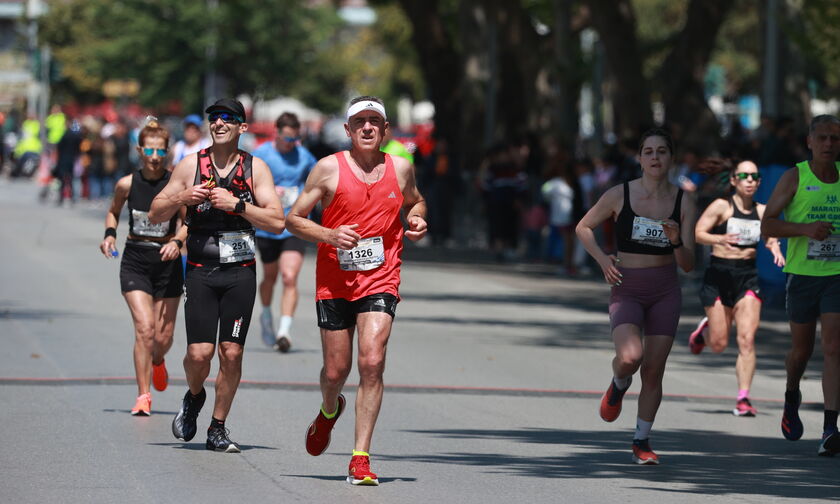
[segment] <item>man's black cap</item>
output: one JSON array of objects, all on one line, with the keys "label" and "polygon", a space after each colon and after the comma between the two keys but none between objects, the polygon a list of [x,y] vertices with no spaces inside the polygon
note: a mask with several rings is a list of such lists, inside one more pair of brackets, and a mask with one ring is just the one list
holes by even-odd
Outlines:
[{"label": "man's black cap", "polygon": [[244,107],[240,101],[230,98],[224,98],[218,100],[204,111],[209,114],[218,111],[224,111],[232,113],[242,118],[244,123],[246,118]]}]

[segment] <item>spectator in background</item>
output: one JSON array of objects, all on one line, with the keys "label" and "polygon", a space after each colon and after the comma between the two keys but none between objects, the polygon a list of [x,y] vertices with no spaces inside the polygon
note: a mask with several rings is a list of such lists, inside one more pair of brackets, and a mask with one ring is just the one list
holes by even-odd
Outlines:
[{"label": "spectator in background", "polygon": [[521,200],[527,193],[527,176],[518,167],[510,149],[505,144],[497,144],[488,151],[480,170],[480,187],[484,197],[488,231],[488,242],[491,249],[495,252],[497,260],[502,261],[513,260],[518,245],[521,208]]},{"label": "spectator in background", "polygon": [[42,144],[40,138],[40,123],[33,115],[22,122],[21,131],[21,136],[15,147],[14,152],[15,164],[12,170],[11,176],[31,176],[38,164],[42,151]]},{"label": "spectator in background", "polygon": [[209,147],[211,143],[209,139],[203,135],[202,128],[204,123],[200,115],[194,114],[190,114],[185,117],[183,121],[183,138],[174,144],[173,149],[172,165],[173,167],[185,157],[188,155],[198,152],[203,149]]},{"label": "spectator in background", "polygon": [[[596,184],[592,160],[588,158],[584,158],[574,162],[574,169],[577,185],[575,188],[575,203],[573,207],[574,219],[575,226],[583,217],[588,209],[592,207],[597,200],[595,196],[596,192]],[[575,246],[573,259],[573,263],[577,274],[588,276],[592,271],[587,265],[588,259],[588,255],[580,240],[575,240]]]},{"label": "spectator in background", "polygon": [[[594,174],[595,184],[594,199],[597,201],[606,191],[617,183],[617,167],[613,158],[606,157],[596,157],[594,160]],[[612,219],[606,219],[598,230],[607,253],[615,252],[614,223]]]},{"label": "spectator in background", "polygon": [[702,183],[700,177],[702,176],[696,169],[699,158],[696,151],[690,148],[685,149],[680,163],[676,164],[669,174],[669,179],[672,184],[686,192],[693,193],[697,191],[698,185]]},{"label": "spectator in background", "polygon": [[799,159],[791,146],[792,142],[795,141],[793,129],[793,120],[788,117],[783,117],[776,120],[768,119],[765,126],[767,128],[766,135],[760,144],[758,166],[769,166],[778,165],[788,167],[794,165]]},{"label": "spectator in background", "polygon": [[453,170],[454,164],[453,155],[449,150],[447,140],[441,137],[436,139],[434,149],[428,157],[423,160],[423,173],[417,176],[422,193],[427,195],[429,231],[433,245],[440,246],[446,243],[451,237],[452,217],[455,194],[461,194],[461,181]]},{"label": "spectator in background", "polygon": [[54,147],[62,139],[67,127],[66,115],[62,111],[61,106],[57,104],[53,104],[51,108],[50,114],[46,117],[45,122],[47,133],[47,141],[49,145]]},{"label": "spectator in background", "polygon": [[89,162],[88,163],[88,173],[89,195],[91,200],[108,197],[112,192],[114,183],[112,178],[106,172],[104,147],[105,141],[102,137],[102,121],[97,118],[90,118],[86,129],[88,133],[87,138],[90,144],[88,151]]},{"label": "spectator in background", "polygon": [[415,160],[413,152],[408,149],[403,143],[393,138],[393,134],[390,128],[386,128],[382,144],[380,150],[386,153],[402,157],[406,159],[413,164]]},{"label": "spectator in background", "polygon": [[123,119],[119,119],[114,126],[113,133],[108,140],[112,145],[110,151],[113,156],[114,168],[114,172],[117,177],[121,177],[132,173],[132,163],[130,158],[131,144],[128,126]]},{"label": "spectator in background", "polygon": [[537,262],[543,257],[543,232],[548,222],[546,207],[541,201],[531,201],[523,214],[523,227],[525,232],[526,244],[526,248],[525,259],[531,262]]},{"label": "spectator in background", "polygon": [[61,182],[61,186],[57,202],[58,207],[62,205],[64,199],[69,199],[71,203],[75,203],[75,196],[73,188],[73,183],[75,167],[77,161],[80,155],[80,148],[82,139],[81,132],[81,128],[78,122],[68,120],[68,127],[56,147],[57,153],[57,160],[53,175]]},{"label": "spectator in background", "polygon": [[574,275],[573,259],[574,241],[574,214],[575,192],[574,187],[577,183],[572,168],[563,156],[555,156],[550,163],[551,178],[543,184],[541,190],[543,198],[549,205],[549,235],[547,249],[547,256],[550,260],[559,258],[561,254],[560,249],[561,240],[563,245],[562,254],[566,275]]}]

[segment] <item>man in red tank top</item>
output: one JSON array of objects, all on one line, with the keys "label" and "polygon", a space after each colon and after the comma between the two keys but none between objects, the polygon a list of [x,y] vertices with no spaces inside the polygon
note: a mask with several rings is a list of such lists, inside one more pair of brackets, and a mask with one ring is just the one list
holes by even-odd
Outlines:
[{"label": "man in red tank top", "polygon": [[[306,182],[304,189],[287,216],[287,229],[300,238],[318,243],[316,270],[316,303],[323,348],[324,362],[320,378],[323,401],[320,412],[307,430],[306,449],[312,455],[321,455],[329,445],[331,429],[347,405],[341,391],[352,367],[354,332],[358,329],[358,362],[360,378],[356,401],[356,437],[347,480],[354,485],[378,485],[378,478],[370,469],[368,453],[383,394],[383,377],[386,349],[399,296],[400,271],[403,234],[414,242],[426,234],[426,203],[417,189],[413,165],[404,158],[391,156],[380,151],[383,136],[389,125],[382,101],[376,97],[362,96],[352,100],[348,109],[345,129],[352,144],[351,149],[324,158],[315,165]],[[323,210],[322,226],[306,218],[320,200]],[[404,231],[400,216],[404,209],[408,228]]]}]

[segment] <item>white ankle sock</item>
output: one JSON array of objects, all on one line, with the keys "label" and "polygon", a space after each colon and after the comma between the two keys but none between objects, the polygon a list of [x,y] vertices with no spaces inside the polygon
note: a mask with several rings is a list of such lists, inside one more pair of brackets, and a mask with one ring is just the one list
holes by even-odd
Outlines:
[{"label": "white ankle sock", "polygon": [[293,319],[294,318],[290,316],[284,315],[281,318],[279,327],[278,332],[278,336],[284,336],[289,337]]},{"label": "white ankle sock", "polygon": [[649,436],[653,423],[651,422],[645,421],[637,417],[637,424],[634,439],[644,440],[649,438]]},{"label": "white ankle sock", "polygon": [[629,387],[632,382],[632,375],[623,378],[619,378],[614,376],[613,383],[621,390],[625,390]]}]

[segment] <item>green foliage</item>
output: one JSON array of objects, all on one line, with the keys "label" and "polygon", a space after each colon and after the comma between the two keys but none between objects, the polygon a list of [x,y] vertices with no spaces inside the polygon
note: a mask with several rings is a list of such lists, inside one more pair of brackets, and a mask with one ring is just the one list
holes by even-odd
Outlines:
[{"label": "green foliage", "polygon": [[[745,93],[758,93],[760,88],[760,45],[761,39],[758,10],[756,2],[749,0],[733,0],[736,4],[731,15],[727,16],[718,35],[715,49],[712,54],[710,65],[717,65],[723,68],[729,91]],[[685,26],[689,0],[633,0],[634,7],[641,50],[644,56],[644,74],[649,78],[654,77],[660,68],[669,52],[676,37]]]},{"label": "green foliage", "polygon": [[720,65],[724,69],[729,87],[727,91],[739,94],[758,94],[760,90],[761,68],[760,69],[762,36],[759,18],[758,7],[753,0],[737,0],[737,4],[733,9],[733,14],[729,15],[723,24],[717,38],[715,50],[712,55],[711,64]]},{"label": "green foliage", "polygon": [[636,30],[639,41],[639,45],[644,61],[644,75],[649,79],[655,77],[671,49],[673,40],[683,28],[685,23],[688,0],[632,0],[637,26]]},{"label": "green foliage", "polygon": [[155,106],[174,99],[182,101],[187,110],[196,110],[203,100],[203,77],[209,68],[208,49],[215,46],[216,58],[212,66],[227,84],[229,94],[247,93],[258,95],[291,95],[330,111],[340,109],[342,100],[321,100],[314,104],[311,98],[323,95],[336,97],[349,68],[338,59],[334,35],[342,23],[332,7],[309,7],[298,1],[222,0],[214,2],[206,0],[185,0],[174,2],[167,0],[68,0],[53,3],[48,15],[41,20],[41,37],[51,46],[72,91],[96,94],[105,80],[131,78],[141,82],[139,101],[146,105]]},{"label": "green foliage", "polygon": [[799,31],[788,34],[800,47],[805,55],[810,67],[815,70],[817,81],[822,85],[822,89],[818,89],[819,98],[829,98],[835,96],[840,90],[840,30],[840,4],[834,0],[810,0],[802,3],[802,9],[801,13],[804,30]]}]

